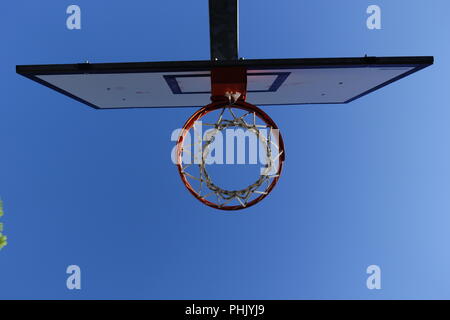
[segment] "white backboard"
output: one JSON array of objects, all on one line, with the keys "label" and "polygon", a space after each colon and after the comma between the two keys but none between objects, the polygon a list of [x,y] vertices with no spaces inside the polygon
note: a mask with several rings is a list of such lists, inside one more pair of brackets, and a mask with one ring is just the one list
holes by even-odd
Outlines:
[{"label": "white backboard", "polygon": [[99,109],[126,108],[179,107],[201,107],[210,103],[211,90],[210,75],[212,67],[234,65],[245,66],[247,70],[247,102],[257,105],[337,104],[349,102],[423,68],[433,63],[431,57],[401,57],[399,58],[368,58],[249,60],[222,63],[209,61],[107,64],[50,65],[44,66],[17,66],[17,72],[86,104]]}]

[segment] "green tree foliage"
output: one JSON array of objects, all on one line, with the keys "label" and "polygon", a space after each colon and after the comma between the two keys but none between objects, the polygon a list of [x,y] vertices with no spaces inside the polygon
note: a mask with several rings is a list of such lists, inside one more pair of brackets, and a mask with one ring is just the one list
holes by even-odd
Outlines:
[{"label": "green tree foliage", "polygon": [[[3,223],[0,223],[0,250],[5,246],[7,245],[7,237],[2,234],[3,230]],[[3,216],[4,212],[3,211],[3,203],[1,199],[0,202],[0,217]]]}]

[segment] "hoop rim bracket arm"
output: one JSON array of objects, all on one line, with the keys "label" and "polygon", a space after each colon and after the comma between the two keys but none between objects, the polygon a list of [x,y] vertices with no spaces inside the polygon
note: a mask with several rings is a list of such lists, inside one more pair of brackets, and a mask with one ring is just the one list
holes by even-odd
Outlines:
[{"label": "hoop rim bracket arm", "polygon": [[247,71],[245,67],[239,67],[218,67],[212,68],[211,73],[211,101],[215,101],[228,100],[233,103],[238,100],[241,101],[245,101],[247,92]]}]

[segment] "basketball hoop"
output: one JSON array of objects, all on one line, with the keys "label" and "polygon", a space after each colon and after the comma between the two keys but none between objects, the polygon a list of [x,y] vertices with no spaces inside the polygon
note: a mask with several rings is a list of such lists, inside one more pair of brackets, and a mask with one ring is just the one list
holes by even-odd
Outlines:
[{"label": "basketball hoop", "polygon": [[[220,210],[237,210],[247,208],[261,201],[273,190],[280,176],[285,156],[283,140],[274,121],[259,108],[242,100],[238,100],[233,103],[226,100],[221,100],[212,103],[200,109],[191,116],[183,127],[176,145],[177,165],[182,181],[193,196],[206,205]],[[245,188],[238,190],[225,190],[213,182],[207,170],[207,158],[210,152],[210,146],[216,134],[230,127],[238,127],[248,130],[257,136],[259,142],[265,147],[265,166],[257,180]],[[201,141],[200,156],[196,164],[183,164],[184,154],[190,152],[185,144],[185,139],[189,131],[206,115],[214,111],[219,111],[219,116],[216,122],[205,124],[213,128],[207,140]],[[190,166],[198,166],[198,177],[187,170]],[[267,137],[259,133],[261,129],[269,129]],[[246,112],[241,116],[237,116],[233,109]],[[199,189],[193,186],[192,181],[199,183]],[[276,136],[277,141],[273,141],[272,136]],[[263,123],[257,125],[257,119]]]},{"label": "basketball hoop", "polygon": [[[96,109],[145,108],[165,108],[203,106],[209,97],[213,102],[194,113],[184,126],[177,140],[175,159],[182,181],[190,192],[203,203],[211,207],[223,210],[237,210],[250,207],[263,199],[272,191],[280,176],[285,156],[283,141],[273,120],[255,105],[346,104],[432,65],[434,61],[433,56],[413,57],[375,57],[333,58],[248,59],[238,58],[238,1],[222,0],[209,0],[209,18],[211,59],[206,61],[175,61],[119,63],[94,63],[16,66],[16,72],[69,97]],[[228,190],[213,182],[207,168],[208,158],[212,158],[214,143],[217,133],[232,127],[245,129],[256,136],[266,154],[264,165],[257,180],[245,188],[236,190]],[[199,158],[193,163],[199,167],[197,176],[188,171],[189,167],[197,167],[189,163],[183,163],[184,156],[189,152],[185,145],[190,130],[196,128],[196,123],[205,116],[211,117],[215,111],[219,113],[218,119],[209,124],[213,128],[210,137],[194,143],[194,148],[201,147],[199,153],[193,152]],[[267,138],[259,132],[261,128],[270,130]],[[253,105],[246,102],[247,95],[251,98]],[[199,184],[198,189],[193,181]],[[203,187],[208,189],[205,194]]]}]

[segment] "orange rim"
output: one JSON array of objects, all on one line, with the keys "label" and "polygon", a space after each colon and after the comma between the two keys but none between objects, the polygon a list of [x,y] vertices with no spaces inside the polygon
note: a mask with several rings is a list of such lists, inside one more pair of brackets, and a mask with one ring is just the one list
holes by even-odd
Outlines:
[{"label": "orange rim", "polygon": [[[188,132],[194,125],[194,123],[207,114],[215,110],[220,109],[230,104],[227,100],[214,102],[200,109],[191,116],[186,122],[182,129],[177,142],[176,155],[177,153],[177,165],[180,176],[184,184],[191,194],[205,205],[216,209],[229,211],[247,208],[252,206],[264,199],[273,189],[277,183],[281,174],[285,158],[284,145],[281,133],[279,135],[279,150],[280,156],[278,164],[277,176],[273,178],[271,183],[265,191],[267,193],[261,195],[249,202],[244,206],[237,205],[223,206],[205,199],[194,189],[183,172],[182,161],[183,146],[184,140]],[[259,108],[242,100],[238,100],[232,107],[251,112],[253,112],[269,126],[273,129],[278,129],[278,128],[274,121],[263,111]]]}]

